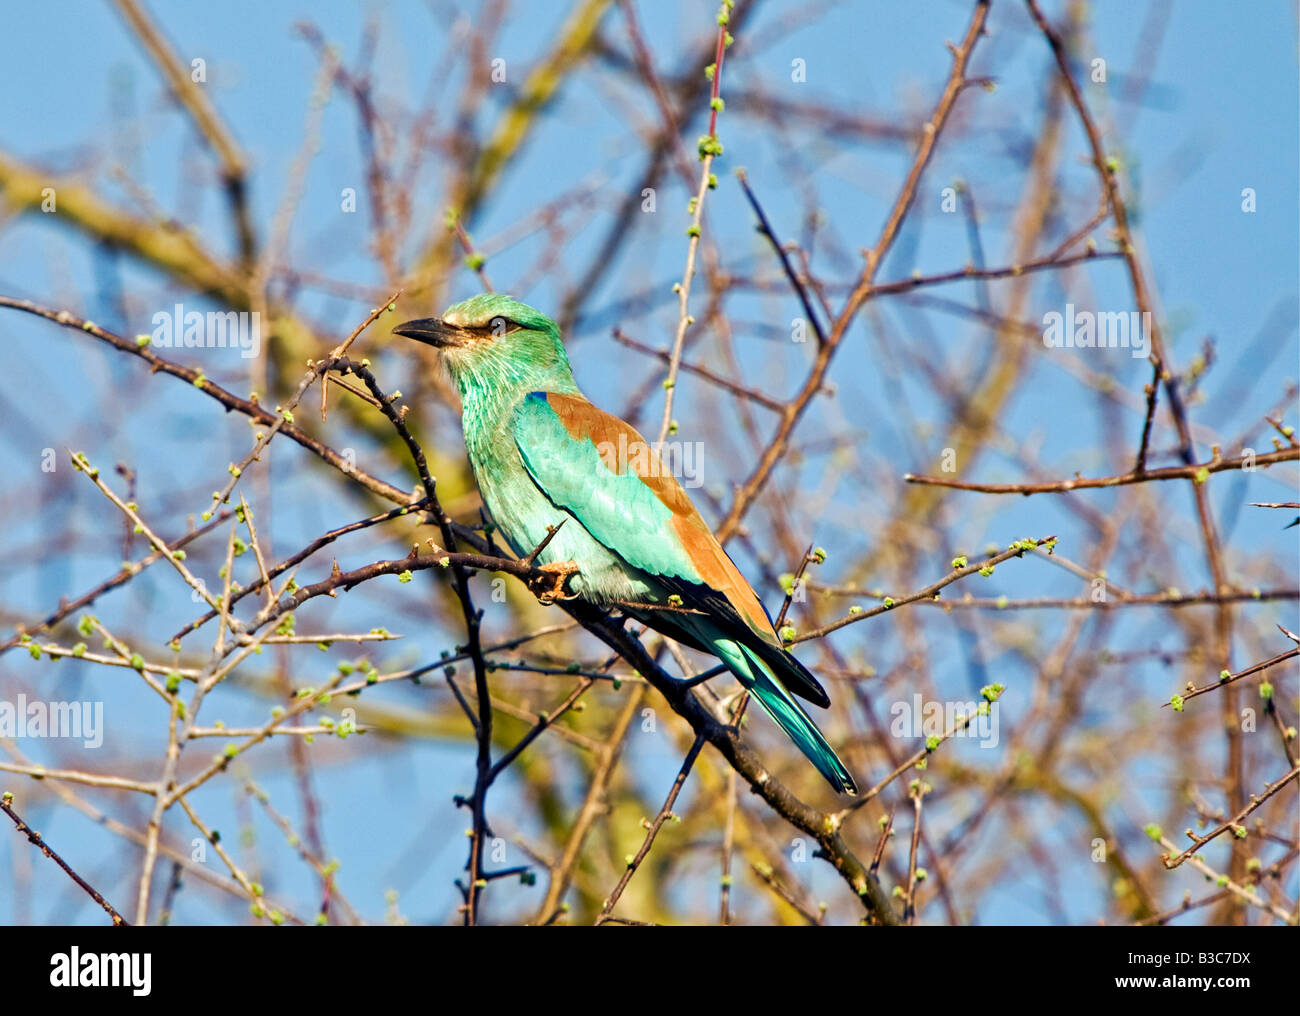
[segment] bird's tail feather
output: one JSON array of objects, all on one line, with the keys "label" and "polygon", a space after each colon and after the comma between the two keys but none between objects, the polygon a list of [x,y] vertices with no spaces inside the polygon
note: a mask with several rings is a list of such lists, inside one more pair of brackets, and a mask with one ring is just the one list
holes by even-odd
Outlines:
[{"label": "bird's tail feather", "polygon": [[838,791],[852,795],[858,791],[855,781],[824,736],[793,697],[776,678],[768,664],[751,648],[730,639],[718,639],[712,644],[716,653],[747,689],[751,691],[765,710],[787,734],[830,784]]}]

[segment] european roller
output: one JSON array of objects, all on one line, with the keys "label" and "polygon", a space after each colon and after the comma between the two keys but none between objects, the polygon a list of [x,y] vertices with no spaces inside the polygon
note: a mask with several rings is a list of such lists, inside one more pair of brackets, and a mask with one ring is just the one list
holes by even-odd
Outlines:
[{"label": "european roller", "polygon": [[393,331],[438,348],[462,399],[462,424],[469,459],[487,511],[503,539],[523,558],[552,536],[534,562],[557,576],[554,595],[577,596],[604,607],[615,607],[652,629],[722,662],[838,792],[856,793],[854,778],[794,696],[827,708],[830,699],[816,677],[783,647],[759,598],[648,442],[632,426],[595,406],[578,390],[557,324],[538,311],[503,294],[482,294],[450,307],[442,317],[408,321]]}]

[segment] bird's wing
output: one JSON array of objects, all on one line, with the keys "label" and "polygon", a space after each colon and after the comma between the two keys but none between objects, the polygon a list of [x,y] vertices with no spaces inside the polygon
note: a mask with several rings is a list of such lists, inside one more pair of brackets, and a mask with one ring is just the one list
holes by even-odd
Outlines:
[{"label": "bird's wing", "polygon": [[655,577],[665,588],[681,596],[686,606],[708,613],[732,638],[741,638],[774,664],[791,689],[819,704],[828,704],[827,696],[814,677],[781,647],[770,620],[756,594],[713,535],[684,490],[639,433],[627,423],[597,408],[580,395],[532,392],[515,413],[513,435],[525,465],[537,486],[554,504],[574,517],[594,538],[632,566]]},{"label": "bird's wing", "polygon": [[756,595],[713,536],[677,480],[668,473],[643,437],[627,423],[595,407],[582,396],[537,392],[529,394],[515,416],[514,438],[533,481],[552,502],[572,514],[596,539],[633,566],[652,575],[705,586],[725,596],[734,611],[756,630],[770,629],[770,623]]}]

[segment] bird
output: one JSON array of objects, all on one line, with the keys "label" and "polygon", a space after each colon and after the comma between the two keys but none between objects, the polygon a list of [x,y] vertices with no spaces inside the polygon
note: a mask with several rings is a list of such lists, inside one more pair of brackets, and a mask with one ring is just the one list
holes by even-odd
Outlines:
[{"label": "bird", "polygon": [[854,777],[794,696],[826,708],[831,700],[815,676],[785,648],[757,594],[715,537],[678,480],[664,466],[656,450],[630,424],[590,403],[577,385],[558,325],[543,313],[502,293],[483,293],[450,306],[441,317],[409,320],[391,331],[436,348],[461,398],[463,437],[474,476],[493,527],[516,555],[525,558],[541,546],[532,563],[555,581],[539,598],[547,603],[575,597],[621,612],[686,646],[717,658],[754,697],[837,793],[856,794]]}]

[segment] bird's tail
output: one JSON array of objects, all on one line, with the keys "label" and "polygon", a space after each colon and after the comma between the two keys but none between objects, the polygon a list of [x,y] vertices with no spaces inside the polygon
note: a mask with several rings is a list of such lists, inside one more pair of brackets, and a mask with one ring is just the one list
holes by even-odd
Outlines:
[{"label": "bird's tail", "polygon": [[744,686],[753,693],[765,710],[787,734],[824,777],[839,792],[855,795],[858,787],[847,769],[820,731],[789,692],[774,675],[770,667],[752,649],[731,639],[719,638],[713,642],[714,651]]}]

